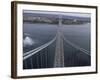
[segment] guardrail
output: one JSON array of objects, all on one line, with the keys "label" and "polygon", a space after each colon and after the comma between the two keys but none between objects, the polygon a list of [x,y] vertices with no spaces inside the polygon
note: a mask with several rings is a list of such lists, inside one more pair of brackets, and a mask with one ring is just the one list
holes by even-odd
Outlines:
[{"label": "guardrail", "polygon": [[23,60],[25,60],[38,52],[47,47],[51,44],[56,40],[57,36],[55,36],[52,40],[41,46],[32,50],[28,52],[24,53],[23,58]]},{"label": "guardrail", "polygon": [[91,56],[89,53],[91,52],[87,50],[73,43],[67,39],[63,36],[62,36],[66,43],[67,43],[73,47],[75,48],[88,55]]}]

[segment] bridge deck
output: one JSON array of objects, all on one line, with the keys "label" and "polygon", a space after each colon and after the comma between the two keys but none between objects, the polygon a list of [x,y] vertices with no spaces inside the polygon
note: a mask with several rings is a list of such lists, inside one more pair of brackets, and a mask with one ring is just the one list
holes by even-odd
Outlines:
[{"label": "bridge deck", "polygon": [[64,55],[63,44],[62,33],[60,28],[58,28],[57,39],[56,45],[55,56],[54,67],[64,67]]}]

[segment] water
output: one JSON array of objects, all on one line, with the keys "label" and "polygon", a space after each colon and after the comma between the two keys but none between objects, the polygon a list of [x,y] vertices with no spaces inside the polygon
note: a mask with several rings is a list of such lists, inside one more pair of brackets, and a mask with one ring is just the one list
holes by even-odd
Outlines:
[{"label": "water", "polygon": [[[56,34],[58,25],[46,24],[34,24],[24,23],[23,28],[23,38],[24,40],[26,36],[30,37],[30,38],[36,43],[30,46],[23,47],[23,51],[24,53],[36,48],[48,42],[54,38]],[[86,24],[78,25],[63,25],[62,28],[63,33],[65,37],[65,38],[69,40],[75,44],[89,51],[90,51],[90,23]],[[53,67],[55,51],[56,43],[55,41],[48,49],[43,50],[35,55],[32,56],[33,59],[31,61],[33,62],[34,66],[35,67],[31,67],[30,60],[29,58],[27,61],[27,67],[25,68],[25,63],[26,65],[25,61],[23,67],[25,69],[38,68],[49,68]],[[84,54],[78,50],[77,50],[64,42],[64,53],[65,63],[65,67],[78,66],[90,66],[90,56],[88,56],[85,54]],[[42,55],[42,64],[44,65],[40,66],[41,64],[41,63],[41,57]],[[39,56],[38,59],[39,57],[39,61],[36,61],[37,60],[37,56]],[[48,57],[45,58],[43,55],[47,55]],[[39,54],[40,52],[41,54],[41,55],[40,57]],[[28,35],[25,35],[25,33],[28,34]],[[38,66],[37,67],[37,62],[38,62]],[[47,63],[46,61],[47,59]],[[76,54],[77,53],[79,54]]]},{"label": "water", "polygon": [[64,35],[66,38],[67,39],[74,43],[87,50],[90,51],[90,34],[91,36],[90,31],[90,23],[86,24],[80,25],[63,25],[62,29],[63,28]]},{"label": "water", "polygon": [[[23,32],[29,34],[30,36],[28,37],[30,37],[37,43],[32,46],[28,47],[25,48],[24,46],[24,52],[30,51],[30,50],[38,47],[48,42],[54,38],[56,34],[57,26],[58,25],[54,25],[42,24],[32,24],[24,23]],[[25,35],[24,34],[24,36],[25,36]]]}]

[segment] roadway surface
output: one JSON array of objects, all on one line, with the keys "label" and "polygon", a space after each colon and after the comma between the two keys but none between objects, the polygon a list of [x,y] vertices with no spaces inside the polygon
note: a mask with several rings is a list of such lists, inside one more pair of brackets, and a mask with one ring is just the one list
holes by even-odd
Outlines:
[{"label": "roadway surface", "polygon": [[62,32],[60,27],[58,27],[57,36],[56,45],[55,56],[54,67],[64,67],[64,50],[62,49],[64,49],[63,46]]}]

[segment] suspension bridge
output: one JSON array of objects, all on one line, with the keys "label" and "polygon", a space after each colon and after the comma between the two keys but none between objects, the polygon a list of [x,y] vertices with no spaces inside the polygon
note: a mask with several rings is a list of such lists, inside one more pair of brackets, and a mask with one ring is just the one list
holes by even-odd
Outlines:
[{"label": "suspension bridge", "polygon": [[[64,54],[64,43],[65,41],[66,45],[69,45],[75,49],[78,50],[83,54],[89,57],[91,56],[90,53],[91,52],[75,44],[69,40],[65,38],[67,37],[64,36],[64,34],[62,30],[62,24],[63,26],[62,21],[62,16],[59,16],[59,22],[56,35],[53,39],[46,43],[42,45],[41,46],[34,49],[30,51],[23,54],[23,58],[24,66],[26,67],[23,67],[27,69],[28,66],[32,66],[29,68],[34,68],[34,64],[35,66],[35,68],[44,68],[42,67],[47,68],[49,64],[48,63],[48,58],[50,58],[50,55],[49,57],[47,53],[49,52],[44,52],[42,51],[46,49],[46,51],[49,47],[50,46],[55,42],[56,42],[55,46],[55,50],[54,59],[52,67],[65,67],[65,63],[64,59],[65,61],[64,57],[65,59]],[[44,64],[45,64],[45,66],[41,65]],[[79,53],[74,53],[77,54]],[[36,55],[37,53],[37,57]],[[71,58],[73,58],[72,56]]]}]

